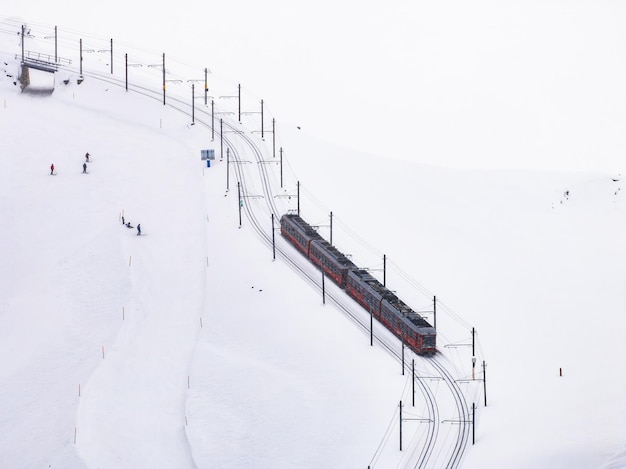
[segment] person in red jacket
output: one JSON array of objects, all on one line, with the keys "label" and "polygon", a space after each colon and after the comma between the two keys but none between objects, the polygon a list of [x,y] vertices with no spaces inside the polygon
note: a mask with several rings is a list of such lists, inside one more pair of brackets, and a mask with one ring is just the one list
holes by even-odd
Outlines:
[{"label": "person in red jacket", "polygon": [[51,174],[50,172],[51,176],[54,172],[54,164],[51,164],[50,168],[51,170]]}]

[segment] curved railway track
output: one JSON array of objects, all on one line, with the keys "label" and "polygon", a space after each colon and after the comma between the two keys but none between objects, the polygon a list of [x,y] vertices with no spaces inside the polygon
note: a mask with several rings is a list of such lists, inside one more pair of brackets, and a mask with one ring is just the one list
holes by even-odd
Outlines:
[{"label": "curved railway track", "polygon": [[[460,466],[469,438],[470,427],[468,406],[462,391],[441,357],[436,355],[430,358],[418,357],[426,362],[446,385],[454,405],[458,429],[452,442],[442,442],[440,436],[440,414],[438,397],[426,379],[417,377],[418,388],[423,396],[427,415],[428,429],[423,437],[408,451],[403,459],[403,467],[455,469]],[[266,162],[263,158],[263,153],[255,141],[235,124],[223,119],[221,124],[231,133],[241,140],[247,151],[254,157],[254,161],[246,161],[237,149],[234,139],[230,136],[222,134],[223,141],[227,146],[236,178],[240,186],[242,199],[251,199],[252,195],[265,200],[265,213],[279,219],[282,213],[276,203],[276,196],[273,191]],[[279,238],[275,244],[276,254],[314,288],[321,290],[321,277],[316,269],[304,259],[294,248]],[[340,288],[326,288],[326,298],[347,317],[366,335],[370,335],[369,317],[356,302],[350,299]],[[258,212],[262,207],[254,208],[255,203],[243,203],[242,208],[251,227],[268,247],[272,247],[274,225],[268,231],[269,221],[260,220]],[[375,328],[373,334],[374,340],[401,364],[403,356],[395,337]],[[125,82],[110,75],[87,70],[83,75],[125,89]],[[168,96],[166,105],[190,117],[191,113],[189,104],[176,96]],[[158,101],[162,101],[162,93],[139,85],[131,85],[128,90]],[[249,181],[250,177],[245,166],[256,165],[262,194],[251,194],[247,189],[257,187]],[[201,107],[195,110],[195,122],[213,130],[210,114]],[[70,67],[59,67],[67,71],[76,72]],[[450,450],[441,449],[448,445]],[[437,452],[445,455],[437,457]]]}]

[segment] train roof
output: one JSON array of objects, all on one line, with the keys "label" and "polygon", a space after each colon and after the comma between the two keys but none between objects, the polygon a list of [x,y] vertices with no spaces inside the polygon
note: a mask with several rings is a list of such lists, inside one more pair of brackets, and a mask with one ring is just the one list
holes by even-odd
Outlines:
[{"label": "train roof", "polygon": [[349,269],[356,268],[356,266],[351,260],[335,247],[327,241],[323,239],[317,239],[312,242],[319,246],[329,253],[333,259],[342,265]]},{"label": "train roof", "polygon": [[323,240],[323,237],[310,225],[305,221],[297,214],[284,214],[281,218],[281,220],[286,219],[291,223],[297,226],[310,238],[319,239]]},{"label": "train roof", "polygon": [[356,276],[360,278],[360,280],[367,284],[370,288],[380,295],[385,299],[390,299],[396,295],[388,289],[379,282],[371,273],[364,269],[354,269],[351,273]]},{"label": "train roof", "polygon": [[415,326],[420,329],[428,328],[432,329],[432,332],[423,332],[435,334],[434,328],[418,313],[413,310],[394,293],[381,284],[371,273],[364,269],[358,269],[351,272],[353,274],[357,276],[378,294],[393,308],[400,313],[401,317],[409,321]]},{"label": "train roof", "polygon": [[424,334],[435,334],[436,332],[433,326],[428,323],[423,317],[416,312],[412,310],[402,317],[407,319],[419,329]]}]

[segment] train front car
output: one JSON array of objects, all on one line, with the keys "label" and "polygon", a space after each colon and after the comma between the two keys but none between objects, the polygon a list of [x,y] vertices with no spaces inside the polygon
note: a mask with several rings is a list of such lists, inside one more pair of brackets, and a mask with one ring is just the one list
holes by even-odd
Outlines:
[{"label": "train front car", "polygon": [[390,330],[397,336],[416,353],[422,355],[428,355],[436,353],[436,330],[420,315],[414,311],[394,294],[385,296],[387,297],[381,302],[381,316],[387,324],[391,324]]},{"label": "train front car", "polygon": [[418,347],[422,351],[421,354],[426,354],[431,355],[437,353],[436,344],[436,332],[435,328],[422,319],[420,320],[426,322],[426,326],[416,326],[417,334],[422,345]]},{"label": "train front car", "polygon": [[436,353],[436,331],[424,319],[405,304],[391,291],[384,286],[372,275],[364,269],[358,269],[348,272],[346,288],[347,293],[352,297],[362,306],[376,317],[378,321],[382,324],[414,351],[421,355]]},{"label": "train front car", "polygon": [[286,214],[281,217],[281,234],[305,255],[308,257],[309,255],[310,244],[313,239],[323,239],[315,230],[298,215],[294,214]]}]

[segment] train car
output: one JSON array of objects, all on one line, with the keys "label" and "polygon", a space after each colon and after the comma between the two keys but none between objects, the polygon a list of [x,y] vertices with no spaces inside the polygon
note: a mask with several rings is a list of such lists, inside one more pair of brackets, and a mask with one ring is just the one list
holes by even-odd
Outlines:
[{"label": "train car", "polygon": [[419,354],[432,354],[436,352],[436,331],[428,322],[396,296],[393,294],[383,299],[380,311],[381,322],[385,323],[392,332],[413,350]]},{"label": "train car", "polygon": [[323,238],[307,223],[298,215],[294,214],[286,214],[281,217],[281,234],[286,238],[307,257],[309,257],[310,251],[310,243],[314,240],[323,240]]},{"label": "train car", "polygon": [[281,234],[285,237],[316,265],[321,269],[323,267],[325,273],[334,281],[343,288],[345,283],[345,278],[348,271],[356,267],[348,258],[329,243],[314,229],[298,215],[292,214],[286,214],[281,217]]},{"label": "train car", "polygon": [[436,331],[427,321],[409,307],[368,272],[362,269],[357,269],[348,273],[346,281],[346,292],[367,310],[371,312],[378,320],[414,351],[419,354],[432,354],[436,352]]},{"label": "train car", "polygon": [[311,242],[311,246],[309,256],[313,263],[324,270],[325,274],[341,287],[345,287],[347,273],[356,268],[355,264],[350,260],[346,256],[325,240],[316,239]]}]

